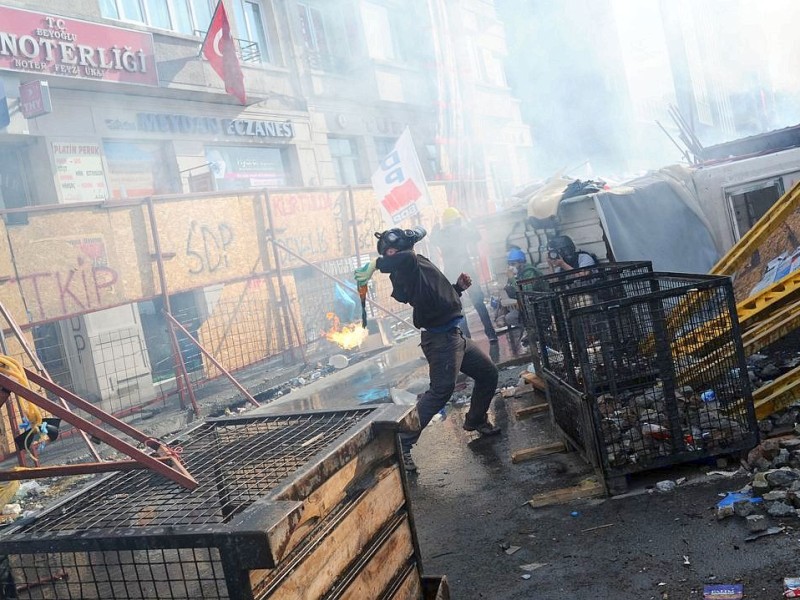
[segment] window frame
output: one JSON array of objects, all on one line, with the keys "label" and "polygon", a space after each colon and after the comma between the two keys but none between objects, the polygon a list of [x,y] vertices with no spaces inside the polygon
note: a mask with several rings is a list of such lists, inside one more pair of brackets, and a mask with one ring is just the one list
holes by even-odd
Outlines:
[{"label": "window frame", "polygon": [[[153,24],[146,0],[130,0],[138,5],[143,18],[142,22],[123,15],[124,0],[106,0],[106,2],[98,2],[102,18],[128,23],[134,23],[162,31],[168,31],[180,35],[187,35],[195,37],[203,37],[210,23],[199,23],[195,4],[198,0],[163,0],[166,4],[170,27],[166,28]],[[175,28],[177,10],[175,6],[175,2],[185,2],[189,10],[191,31],[189,33],[181,31]],[[103,8],[106,3],[113,5],[117,16],[104,14]],[[200,0],[208,3],[209,15],[213,16],[215,5],[209,0]]]}]

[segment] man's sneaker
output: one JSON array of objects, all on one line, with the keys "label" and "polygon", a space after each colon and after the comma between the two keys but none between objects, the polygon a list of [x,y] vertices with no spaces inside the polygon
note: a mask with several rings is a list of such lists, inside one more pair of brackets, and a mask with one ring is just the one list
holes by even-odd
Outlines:
[{"label": "man's sneaker", "polygon": [[417,472],[417,467],[411,456],[410,451],[403,451],[402,456],[403,464],[406,472],[413,473]]},{"label": "man's sneaker", "polygon": [[501,433],[501,429],[493,424],[487,419],[482,423],[477,425],[473,425],[465,421],[463,429],[467,431],[474,431],[483,436],[493,436]]}]

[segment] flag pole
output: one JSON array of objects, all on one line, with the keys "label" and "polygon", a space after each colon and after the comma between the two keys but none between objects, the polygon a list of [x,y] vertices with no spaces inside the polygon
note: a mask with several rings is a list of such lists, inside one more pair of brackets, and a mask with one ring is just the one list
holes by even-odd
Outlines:
[{"label": "flag pole", "polygon": [[208,35],[211,29],[211,24],[213,23],[222,4],[223,0],[218,0],[217,4],[211,18],[204,36],[203,40],[201,44],[196,58],[201,58],[203,54],[203,50],[208,39]]}]

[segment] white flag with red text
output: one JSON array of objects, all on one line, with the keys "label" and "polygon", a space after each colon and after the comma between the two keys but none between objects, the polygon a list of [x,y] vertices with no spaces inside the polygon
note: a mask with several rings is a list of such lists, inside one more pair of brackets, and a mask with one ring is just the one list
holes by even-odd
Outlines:
[{"label": "white flag with red text", "polygon": [[407,127],[395,144],[393,148],[380,162],[379,167],[370,178],[386,222],[394,226],[408,218],[418,215],[422,206],[429,205],[431,201],[423,171],[411,137],[410,131]]},{"label": "white flag with red text", "polygon": [[219,0],[201,50],[202,55],[207,59],[214,70],[224,81],[226,92],[236,97],[242,105],[246,105],[246,95],[243,75],[237,54],[229,23],[222,0]]}]

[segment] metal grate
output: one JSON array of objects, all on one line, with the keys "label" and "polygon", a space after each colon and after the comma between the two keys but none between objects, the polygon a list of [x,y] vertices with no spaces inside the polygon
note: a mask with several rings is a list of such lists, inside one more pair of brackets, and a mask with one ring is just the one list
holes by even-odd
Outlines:
[{"label": "metal grate", "polygon": [[[752,447],[757,441],[757,429],[730,279],[719,277],[652,273],[613,283],[559,293],[551,299],[564,319],[555,321],[556,329],[562,328],[560,339],[567,339],[564,363],[575,369],[560,379],[545,369],[548,382],[557,379],[552,396],[554,422],[589,455],[597,447],[606,474],[634,472]],[[585,414],[574,407],[588,400]],[[588,419],[592,429],[585,428],[583,419]]]},{"label": "metal grate", "polygon": [[4,583],[3,598],[38,599],[52,598],[105,600],[115,598],[135,598],[141,600],[157,600],[228,599],[229,595],[218,550],[213,548],[182,548],[178,549],[118,550],[11,555],[8,559],[8,566],[14,574],[14,583]]},{"label": "metal grate", "polygon": [[[523,323],[526,329],[537,368],[545,367],[560,378],[574,383],[574,366],[570,358],[569,338],[567,327],[557,294],[570,291],[574,292],[601,284],[619,282],[633,276],[652,272],[652,264],[648,261],[632,261],[598,265],[590,269],[577,269],[518,281],[518,297]],[[615,287],[611,287],[609,294],[614,294]]]},{"label": "metal grate", "polygon": [[77,497],[40,517],[34,523],[16,532],[23,534],[86,531],[100,529],[109,534],[122,529],[166,526],[177,527],[225,523],[275,487],[305,464],[317,453],[372,411],[367,409],[338,412],[212,421],[191,432],[187,441],[183,442],[181,457],[187,469],[200,484],[196,490],[188,491],[156,474],[140,471],[116,474],[82,493]]}]

